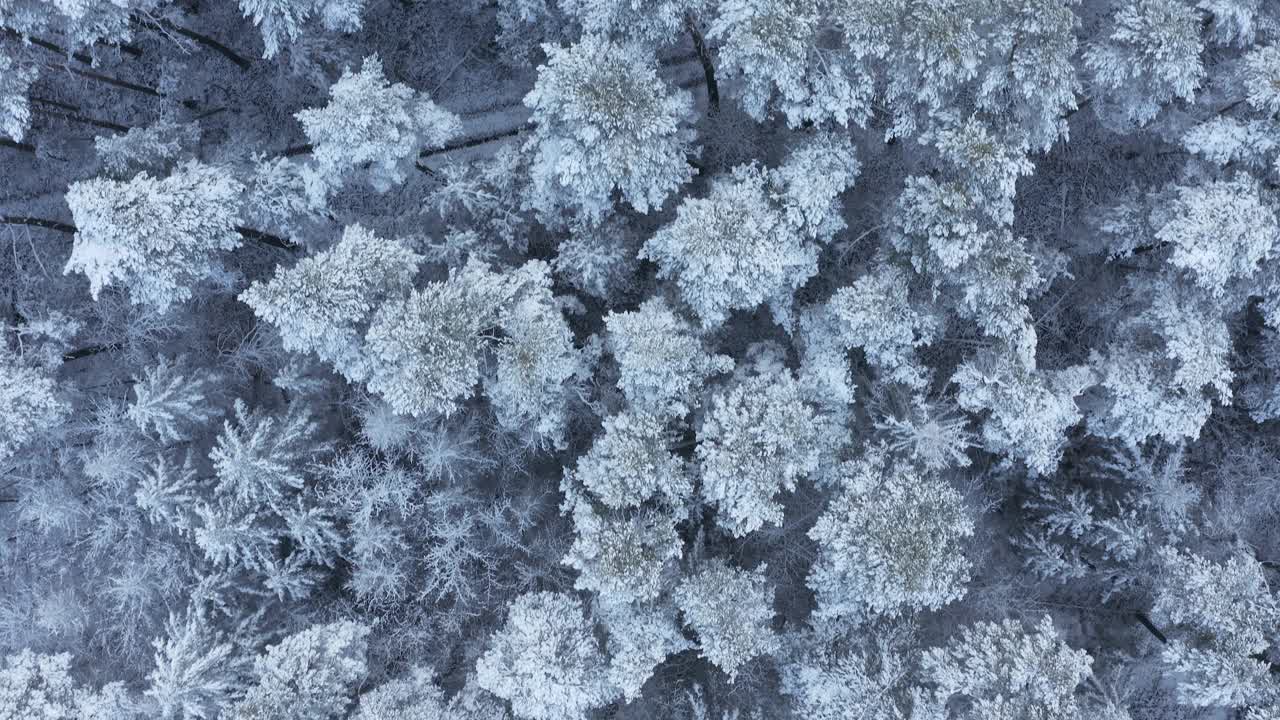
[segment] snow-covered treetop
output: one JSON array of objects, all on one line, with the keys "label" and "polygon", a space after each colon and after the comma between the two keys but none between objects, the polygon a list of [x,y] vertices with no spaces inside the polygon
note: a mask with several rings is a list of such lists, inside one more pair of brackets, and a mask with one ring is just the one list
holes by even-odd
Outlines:
[{"label": "snow-covered treetop", "polygon": [[271,281],[256,281],[239,298],[278,330],[285,348],[294,352],[313,353],[322,360],[334,364],[339,371],[358,380],[367,374],[359,340],[375,310],[386,300],[406,293],[422,259],[399,241],[380,238],[359,224],[345,228],[339,241],[328,249],[306,258],[289,268],[279,268]]},{"label": "snow-covered treetop", "polygon": [[551,213],[560,206],[578,210],[587,218],[597,222],[611,211],[614,191],[640,214],[661,209],[667,198],[696,173],[684,157],[692,151],[693,132],[686,127],[692,115],[692,98],[687,91],[670,89],[658,75],[654,57],[640,45],[619,43],[590,33],[570,47],[544,46],[548,58],[524,103],[532,110],[533,133],[525,148],[533,154],[533,204],[540,212]]},{"label": "snow-covered treetop", "polygon": [[214,276],[219,270],[217,253],[235,249],[242,243],[237,224],[243,186],[223,169],[192,161],[177,168],[173,174],[160,180],[143,173],[127,181],[96,179],[77,182],[68,189],[66,197],[78,230],[65,272],[81,272],[90,280],[90,293],[96,299],[105,286],[123,284],[133,302],[163,309],[193,296],[193,285]]},{"label": "snow-covered treetop", "polygon": [[553,592],[537,592],[520,595],[510,605],[504,625],[490,639],[488,649],[477,662],[476,671],[480,686],[510,702],[516,715],[531,720],[569,720],[582,717],[590,710],[606,704],[618,694],[608,679],[606,660],[586,618],[581,603],[572,596]]},{"label": "snow-covered treetop", "polygon": [[398,83],[390,83],[384,76],[382,63],[377,55],[365,58],[360,72],[345,70],[341,78],[329,88],[330,101],[326,106],[299,111],[296,116],[313,147],[313,156],[325,172],[339,179],[353,170],[368,167],[368,180],[377,191],[383,192],[404,181],[413,166],[419,150],[441,146],[461,133],[461,120],[454,115],[440,108],[425,94]]},{"label": "snow-covered treetop", "polygon": [[819,616],[847,616],[854,619],[939,608],[964,596],[971,566],[960,543],[975,532],[960,495],[936,475],[918,473],[909,465],[896,463],[883,447],[873,449],[863,459],[845,464],[837,494],[809,533],[821,550],[808,581],[818,596]]},{"label": "snow-covered treetop", "polygon": [[684,618],[684,624],[696,632],[701,653],[733,679],[744,664],[757,657],[774,653],[782,646],[771,628],[775,590],[763,576],[764,567],[749,572],[722,561],[710,561],[686,579],[675,589],[673,596]]}]

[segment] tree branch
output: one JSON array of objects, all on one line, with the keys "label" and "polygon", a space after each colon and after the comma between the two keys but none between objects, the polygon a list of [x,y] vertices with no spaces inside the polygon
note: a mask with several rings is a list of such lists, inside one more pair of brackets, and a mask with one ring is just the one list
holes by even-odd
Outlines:
[{"label": "tree branch", "polygon": [[244,227],[237,227],[236,230],[240,233],[242,237],[256,241],[266,245],[292,251],[296,250],[299,246],[287,239],[250,228]]},{"label": "tree branch", "polygon": [[166,19],[141,18],[135,15],[134,20],[141,25],[154,30],[159,29],[169,30],[213,50],[236,65],[243,71],[247,71],[251,66],[251,62],[217,40],[177,25]]},{"label": "tree branch", "polygon": [[40,218],[17,216],[0,216],[0,224],[15,225],[20,225],[44,228],[68,234],[73,234],[77,232],[77,228],[73,225],[57,221]]}]

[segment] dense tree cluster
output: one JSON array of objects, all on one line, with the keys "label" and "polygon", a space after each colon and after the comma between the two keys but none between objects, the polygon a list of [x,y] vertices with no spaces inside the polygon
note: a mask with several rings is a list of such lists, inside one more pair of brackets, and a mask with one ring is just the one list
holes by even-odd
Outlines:
[{"label": "dense tree cluster", "polygon": [[0,720],[1277,720],[1280,716],[1280,45],[1280,1],[1248,0],[0,0],[0,569]]}]

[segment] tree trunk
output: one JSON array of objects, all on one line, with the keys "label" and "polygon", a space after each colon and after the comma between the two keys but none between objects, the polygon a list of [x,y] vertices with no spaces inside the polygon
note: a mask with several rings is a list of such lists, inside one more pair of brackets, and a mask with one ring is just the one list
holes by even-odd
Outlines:
[{"label": "tree trunk", "polygon": [[686,28],[690,35],[698,58],[703,69],[707,90],[708,100],[711,112],[717,112],[719,108],[720,98],[713,64],[703,36],[691,14],[686,14],[684,20]]},{"label": "tree trunk", "polygon": [[140,18],[135,16],[135,21],[142,26],[157,30],[169,30],[213,50],[235,64],[243,71],[249,70],[251,62],[217,40],[177,25],[166,19],[160,19]]},{"label": "tree trunk", "polygon": [[73,225],[57,221],[40,218],[25,217],[19,216],[0,216],[0,224],[15,225],[21,225],[44,228],[68,234],[73,234],[77,232],[77,228]]}]

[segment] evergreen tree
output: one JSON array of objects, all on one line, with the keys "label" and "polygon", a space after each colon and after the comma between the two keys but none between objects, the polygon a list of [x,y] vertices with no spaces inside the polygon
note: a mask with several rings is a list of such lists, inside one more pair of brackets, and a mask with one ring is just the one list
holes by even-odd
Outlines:
[{"label": "evergreen tree", "polygon": [[879,447],[860,460],[845,464],[838,493],[808,535],[819,545],[819,555],[807,582],[817,595],[817,614],[823,617],[846,616],[856,620],[879,615],[892,616],[925,609],[935,610],[964,596],[972,567],[959,544],[974,533],[974,524],[965,511],[960,494],[934,475],[920,475],[908,466],[891,467],[892,457]]},{"label": "evergreen tree", "polygon": [[242,243],[236,225],[243,186],[225,170],[193,161],[180,166],[172,175],[158,180],[144,173],[128,181],[97,179],[78,182],[69,188],[66,197],[78,229],[65,272],[80,272],[90,280],[90,291],[95,301],[104,287],[120,283],[126,287],[132,301],[162,309],[193,296],[193,285],[220,273],[217,252],[233,250]]},{"label": "evergreen tree", "polygon": [[683,616],[684,624],[696,633],[701,654],[722,670],[733,680],[742,666],[756,657],[774,654],[781,646],[771,627],[775,589],[764,579],[764,566],[752,572],[733,567],[722,561],[710,561],[680,583],[673,593],[673,597]]},{"label": "evergreen tree", "polygon": [[765,369],[715,395],[698,434],[697,456],[700,468],[702,497],[719,510],[719,522],[736,536],[743,536],[767,524],[782,525],[783,507],[775,498],[780,490],[795,490],[797,480],[817,471],[826,438],[820,419],[804,399],[798,382],[787,369]]},{"label": "evergreen tree", "polygon": [[[461,122],[457,117],[440,108],[426,95],[399,83],[389,83],[384,76],[381,60],[375,55],[365,59],[361,71],[353,73],[348,69],[330,89],[330,103],[323,107],[300,111],[296,115],[313,147],[313,155],[324,173],[340,178],[357,168],[368,167],[368,180],[377,191],[383,192],[403,182],[420,149],[441,146],[461,133]],[[352,0],[328,0],[328,4],[352,4]]]},{"label": "evergreen tree", "polygon": [[1061,640],[1051,620],[1047,616],[1029,630],[1019,622],[1008,620],[998,623],[981,622],[964,628],[946,646],[925,651],[922,663],[924,677],[931,684],[933,697],[941,704],[959,695],[968,699],[965,709],[946,714],[949,718],[1035,717],[1047,720],[1071,720],[1088,717],[1075,694],[1078,685],[1089,676],[1092,660],[1087,652],[1072,649]]},{"label": "evergreen tree", "polygon": [[687,127],[692,111],[692,97],[684,90],[671,91],[658,75],[654,59],[639,45],[618,43],[590,33],[569,48],[544,46],[548,58],[524,103],[532,110],[533,133],[525,148],[533,154],[533,205],[541,212],[550,214],[558,207],[570,207],[594,222],[602,219],[612,208],[611,194],[617,191],[634,210],[644,214],[661,208],[668,197],[696,173],[684,157],[692,151],[693,132]]},{"label": "evergreen tree", "polygon": [[531,720],[571,720],[610,702],[617,692],[608,679],[606,660],[584,617],[582,605],[572,596],[548,592],[522,594],[510,604],[505,624],[490,640],[489,648],[477,663],[477,678],[480,686],[509,701],[516,715]]},{"label": "evergreen tree", "polygon": [[269,282],[254,282],[240,297],[259,316],[278,328],[284,348],[293,352],[314,353],[323,361],[334,363],[339,371],[354,379],[363,379],[369,373],[359,340],[374,313],[381,304],[406,292],[422,258],[397,241],[378,238],[370,231],[358,225],[346,227],[338,242],[331,248],[302,260],[292,267],[278,270]]},{"label": "evergreen tree", "polygon": [[725,356],[708,353],[691,325],[673,312],[661,298],[654,298],[643,303],[637,310],[623,313],[613,312],[606,316],[607,344],[619,367],[618,386],[633,406],[660,415],[682,415],[689,411],[692,392],[712,375],[729,371],[733,366],[732,360]]},{"label": "evergreen tree", "polygon": [[318,625],[286,637],[253,661],[253,680],[244,697],[229,709],[229,717],[238,720],[327,720],[344,716],[355,690],[365,679],[368,627],[348,621]]}]

